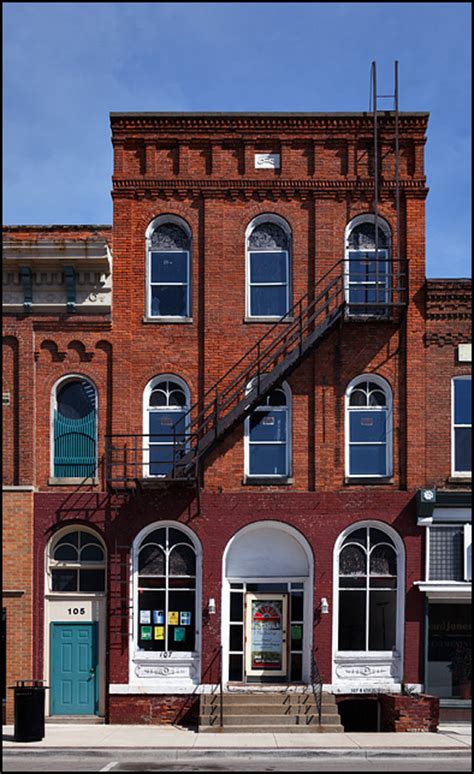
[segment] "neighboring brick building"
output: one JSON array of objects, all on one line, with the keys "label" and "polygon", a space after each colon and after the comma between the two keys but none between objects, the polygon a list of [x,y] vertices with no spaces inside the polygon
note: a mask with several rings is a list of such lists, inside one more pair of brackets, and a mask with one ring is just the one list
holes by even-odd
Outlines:
[{"label": "neighboring brick building", "polygon": [[[433,424],[436,416],[450,411],[449,382],[468,367],[430,358],[444,334],[450,343],[444,353],[470,341],[467,329],[432,317],[436,294],[462,291],[465,314],[470,314],[468,281],[425,280],[425,199],[427,192],[423,160],[427,113],[400,113],[399,187],[395,181],[394,114],[379,116],[379,184],[374,203],[373,117],[363,113],[313,114],[209,114],[112,113],[114,226],[11,226],[4,229],[6,274],[4,321],[7,348],[4,485],[34,487],[32,521],[6,542],[7,559],[18,551],[17,541],[29,539],[34,560],[28,595],[33,612],[33,677],[47,680],[49,715],[98,714],[113,722],[169,722],[195,718],[197,696],[220,683],[244,690],[312,683],[317,663],[325,689],[341,698],[425,689],[425,557],[422,491],[432,486],[470,498],[467,477],[450,482],[450,425]],[[455,428],[464,451],[467,423]],[[80,648],[89,660],[80,668]]]}]

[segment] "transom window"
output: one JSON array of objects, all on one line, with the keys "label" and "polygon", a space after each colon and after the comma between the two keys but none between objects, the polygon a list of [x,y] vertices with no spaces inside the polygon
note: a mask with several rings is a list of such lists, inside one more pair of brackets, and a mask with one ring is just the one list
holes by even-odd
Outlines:
[{"label": "transom window", "polygon": [[393,539],[382,529],[371,527],[360,527],[350,532],[343,541],[339,551],[338,562],[339,595],[338,646],[339,651],[391,651],[396,645],[398,570],[397,550]]},{"label": "transom window", "polygon": [[73,530],[65,534],[52,544],[49,563],[51,591],[67,593],[76,592],[103,592],[105,588],[105,575],[106,571],[105,552],[102,542],[93,533],[83,530]]},{"label": "transom window", "polygon": [[289,442],[290,432],[290,393],[289,388],[286,384],[284,387],[273,390],[266,398],[262,404],[257,407],[246,421],[246,475],[260,477],[285,477],[289,475],[290,461],[290,446]]},{"label": "transom window", "polygon": [[472,381],[470,376],[460,376],[452,380],[453,389],[452,400],[452,463],[454,475],[465,475],[470,476],[472,471],[472,449],[471,445],[472,429]]},{"label": "transom window", "polygon": [[358,378],[351,382],[346,392],[346,406],[347,410],[346,429],[347,440],[346,447],[346,468],[348,476],[362,477],[385,476],[391,475],[391,460],[392,456],[391,441],[392,432],[391,399],[391,391],[386,381],[376,375],[371,375]]},{"label": "transom window", "polygon": [[196,550],[191,538],[182,530],[167,526],[153,530],[142,540],[138,548],[137,564],[138,578],[138,598],[136,627],[139,650],[156,651],[195,651],[196,625]]},{"label": "transom window", "polygon": [[[354,219],[349,227],[347,240],[346,281],[346,298],[349,305],[349,315],[374,315],[385,316],[388,310],[384,306],[390,299],[390,280],[391,276],[390,251],[390,232],[387,224],[382,220],[378,218],[377,236],[378,234],[377,252],[376,248],[374,216],[370,215]],[[377,306],[371,304],[381,304]]]},{"label": "transom window", "polygon": [[148,238],[148,316],[159,318],[185,318],[190,317],[190,277],[191,235],[186,223],[175,218],[172,222],[163,222],[160,217]]},{"label": "transom window", "polygon": [[289,284],[291,239],[288,225],[280,218],[274,216],[266,222],[261,222],[263,215],[252,224],[247,237],[247,317],[279,318],[288,313],[290,305],[290,291]]},{"label": "transom window", "polygon": [[145,476],[164,476],[171,472],[174,464],[186,446],[185,418],[189,408],[189,392],[183,382],[176,377],[164,377],[156,378],[147,390],[148,396],[146,407],[148,444],[145,454]]}]

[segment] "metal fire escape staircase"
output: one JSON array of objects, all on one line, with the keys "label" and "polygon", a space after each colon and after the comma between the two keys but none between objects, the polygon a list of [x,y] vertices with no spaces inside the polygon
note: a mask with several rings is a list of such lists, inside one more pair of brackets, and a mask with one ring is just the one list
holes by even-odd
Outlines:
[{"label": "metal fire escape staircase", "polygon": [[[403,307],[407,302],[407,278],[406,261],[382,260],[377,261],[377,279],[372,285],[370,298],[351,297],[349,278],[354,278],[354,270],[349,268],[347,260],[340,260],[320,278],[312,290],[307,293],[277,322],[204,394],[203,398],[189,409],[183,419],[166,431],[172,459],[167,460],[167,473],[153,476],[149,442],[157,439],[157,435],[112,435],[106,437],[106,479],[110,488],[128,488],[138,486],[162,486],[174,481],[198,482],[202,462],[207,454],[234,428],[240,423],[276,388],[335,325],[337,321],[346,318],[382,321],[392,319],[395,307]],[[373,266],[365,271],[372,272]]]}]

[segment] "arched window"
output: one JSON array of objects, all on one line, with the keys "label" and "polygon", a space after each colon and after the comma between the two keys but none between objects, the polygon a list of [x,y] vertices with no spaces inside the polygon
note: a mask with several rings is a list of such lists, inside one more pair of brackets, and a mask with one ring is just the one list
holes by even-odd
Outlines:
[{"label": "arched window", "polygon": [[358,377],[351,382],[346,391],[346,475],[356,477],[384,477],[392,475],[392,401],[390,387],[384,379],[373,374]]},{"label": "arched window", "polygon": [[188,533],[178,527],[164,526],[150,530],[137,546],[135,560],[136,564],[138,603],[135,607],[137,614],[136,628],[138,649],[152,651],[194,651],[196,646],[196,601],[197,551],[194,542]]},{"label": "arched window", "polygon": [[97,432],[96,423],[97,407],[96,390],[93,384],[87,379],[81,376],[71,375],[60,381],[53,391],[53,476],[57,478],[86,478],[95,476],[97,464],[96,454],[97,444]]},{"label": "arched window", "polygon": [[272,390],[262,403],[254,409],[252,413],[245,421],[245,475],[251,477],[286,477],[290,475],[290,463],[291,451],[290,447],[291,431],[291,392],[289,387],[286,383],[281,387]]},{"label": "arched window", "polygon": [[346,300],[349,306],[348,310],[350,315],[369,315],[386,316],[387,312],[386,304],[390,301],[391,271],[391,245],[390,230],[386,222],[382,218],[377,218],[377,232],[378,238],[376,251],[376,240],[375,219],[373,215],[368,214],[354,218],[346,229]]},{"label": "arched window", "polygon": [[189,410],[190,400],[189,391],[186,384],[178,377],[171,375],[163,375],[154,379],[147,387],[145,391],[145,434],[148,438],[148,445],[145,451],[144,476],[165,476],[171,472],[175,462],[179,459],[179,455],[186,447],[186,415]]},{"label": "arched window", "polygon": [[255,219],[247,229],[246,237],[247,259],[247,289],[246,316],[251,317],[278,319],[287,314],[290,308],[290,271],[291,249],[291,231],[286,221],[275,215],[262,215]]},{"label": "arched window", "polygon": [[396,624],[401,621],[398,613],[398,594],[404,592],[399,563],[399,550],[395,541],[381,525],[355,527],[346,535],[341,544],[337,554],[339,595],[338,604],[338,651],[392,651],[400,645],[401,637]]},{"label": "arched window", "polygon": [[147,252],[148,256],[147,267],[148,280],[147,297],[147,316],[153,318],[176,319],[189,318],[191,314],[190,270],[191,264],[191,232],[188,225],[180,218],[173,216],[159,216],[149,227],[147,233]]},{"label": "arched window", "polygon": [[91,531],[80,528],[61,533],[58,537],[52,540],[49,553],[49,563],[50,591],[67,593],[76,592],[105,592],[106,562],[105,549],[101,540]]}]

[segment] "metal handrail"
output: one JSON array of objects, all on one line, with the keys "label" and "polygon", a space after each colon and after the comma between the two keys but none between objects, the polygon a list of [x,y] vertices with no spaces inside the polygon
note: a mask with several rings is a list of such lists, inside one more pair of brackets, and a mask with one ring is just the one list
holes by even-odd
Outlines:
[{"label": "metal handrail", "polygon": [[315,655],[314,650],[311,653],[311,685],[317,708],[319,725],[321,725],[322,694],[323,683]]}]

